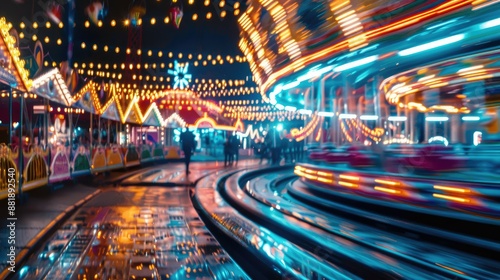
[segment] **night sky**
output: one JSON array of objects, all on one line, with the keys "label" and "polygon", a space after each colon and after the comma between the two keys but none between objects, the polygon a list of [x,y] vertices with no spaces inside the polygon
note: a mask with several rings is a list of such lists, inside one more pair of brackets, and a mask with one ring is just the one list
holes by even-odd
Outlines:
[{"label": "night sky", "polygon": [[[237,22],[237,17],[233,15],[235,1],[225,1],[226,18],[220,18],[219,0],[211,1],[208,6],[204,6],[204,0],[195,0],[193,5],[188,4],[188,0],[182,0],[184,15],[179,29],[175,28],[172,22],[165,24],[164,19],[169,13],[172,2],[164,0],[145,0],[146,14],[143,18],[142,53],[141,63],[163,63],[168,64],[176,59],[182,62],[189,61],[186,56],[191,53],[195,58],[201,53],[205,58],[209,53],[213,56],[220,55],[224,58],[224,64],[193,67],[193,60],[191,60],[190,71],[194,78],[219,79],[244,79],[251,74],[248,64],[236,62],[232,64],[227,63],[225,59],[226,55],[237,56],[242,54],[238,47],[239,33]],[[120,64],[126,62],[125,48],[127,48],[128,28],[122,23],[126,19],[132,0],[103,0],[108,3],[109,11],[100,28],[92,24],[90,28],[85,28],[84,23],[88,19],[83,10],[93,1],[89,0],[76,0],[74,40],[74,53],[73,62],[81,63],[86,62],[115,63]],[[49,0],[3,0],[0,16],[5,16],[9,22],[13,23],[18,32],[23,32],[26,37],[20,41],[23,56],[29,56],[35,43],[32,39],[33,35],[37,35],[38,40],[42,41],[47,61],[54,61],[58,63],[67,59],[68,35],[67,15],[69,10],[66,4],[63,14],[64,29],[60,29],[53,22],[51,28],[47,29],[44,22],[47,18],[43,6],[50,2]],[[177,54],[182,51],[183,58],[168,58],[168,51]],[[33,29],[32,24],[35,20],[39,23],[38,29]],[[198,19],[193,22],[192,17],[194,13],[198,13]],[[149,57],[145,54],[149,50],[153,50],[153,56]],[[206,17],[207,12],[212,12],[212,17],[209,21]],[[111,27],[110,22],[114,19],[117,23],[116,27]],[[64,42],[60,46],[56,44],[58,37]],[[110,50],[105,53],[103,49],[104,45],[108,45]],[[20,29],[20,22],[26,23],[26,28]],[[151,25],[151,18],[156,18],[156,25]],[[91,50],[94,44],[98,45],[98,51]],[[48,44],[43,41],[47,36],[51,39]],[[161,50],[164,56],[160,59],[157,54]],[[82,41],[86,43],[86,49],[81,48]],[[120,54],[115,53],[116,46],[120,48]],[[124,71],[119,69],[111,72],[119,73]],[[66,0],[56,0],[61,3]],[[240,7],[241,13],[245,7]]]}]

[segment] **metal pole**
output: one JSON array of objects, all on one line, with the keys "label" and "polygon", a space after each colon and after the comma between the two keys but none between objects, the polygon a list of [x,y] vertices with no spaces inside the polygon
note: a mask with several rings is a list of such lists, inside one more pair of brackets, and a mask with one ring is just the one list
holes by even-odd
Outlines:
[{"label": "metal pole", "polygon": [[23,120],[24,102],[24,98],[22,94],[20,94],[20,116],[19,127],[20,131],[18,152],[19,164],[19,176],[18,193],[21,204],[23,201],[23,194],[22,189],[23,179],[24,163],[23,142],[22,135],[23,137]]},{"label": "metal pole", "polygon": [[89,150],[91,154],[92,157],[92,152],[93,136],[93,115],[91,111],[90,113],[90,143],[89,143],[90,145]]},{"label": "metal pole", "polygon": [[45,105],[45,116],[44,114],[46,124],[44,130],[46,134],[45,147],[45,149],[49,150],[48,157],[48,162],[51,163],[52,157],[51,159],[52,155],[50,152],[49,138],[48,135],[50,119],[50,114],[49,101],[48,99],[44,99]]},{"label": "metal pole", "polygon": [[98,115],[98,146],[102,145],[101,144],[101,117],[102,116]]},{"label": "metal pole", "polygon": [[71,162],[72,158],[72,150],[73,144],[72,146],[73,140],[73,127],[72,108],[69,108],[70,112],[69,113],[69,133],[69,159]]},{"label": "metal pole", "polygon": [[107,137],[107,144],[110,144],[110,138],[111,126],[110,119],[108,119],[107,122],[108,122]]},{"label": "metal pole", "polygon": [[9,87],[9,144],[13,145],[12,144],[12,140],[13,122],[13,104],[12,87]]},{"label": "metal pole", "polygon": [[43,113],[44,121],[44,141],[45,147],[48,147],[49,145],[49,123],[50,109],[48,99],[45,99],[44,97],[44,115]]}]

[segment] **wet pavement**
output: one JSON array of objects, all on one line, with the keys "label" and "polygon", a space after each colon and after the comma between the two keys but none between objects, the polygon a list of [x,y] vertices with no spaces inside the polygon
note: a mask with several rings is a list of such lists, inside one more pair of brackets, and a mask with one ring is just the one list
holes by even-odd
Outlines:
[{"label": "wet pavement", "polygon": [[[186,176],[184,163],[170,164],[167,166],[151,167],[126,179],[121,182],[122,185],[135,185],[139,184],[160,185],[192,185],[202,177],[221,169],[226,168],[232,168],[230,167],[224,167],[223,162],[216,161],[212,162],[203,162],[191,163],[190,168],[190,173]],[[241,163],[243,166],[252,162],[255,160],[246,160]]]},{"label": "wet pavement", "polygon": [[[95,188],[82,185],[72,185],[74,186],[64,188],[50,192],[47,190],[36,192],[31,192],[22,205],[17,200],[16,211],[15,248],[16,256],[20,256],[26,253],[35,243],[36,239],[44,235],[50,228],[56,224],[59,219],[63,219],[65,214],[74,210],[74,205],[95,193],[99,190]],[[3,252],[7,251],[9,245],[6,241],[9,234],[7,226],[6,211],[1,211],[0,234],[0,240],[2,240],[0,251],[0,272],[4,270],[7,266],[7,256]],[[8,209],[4,205],[5,201],[1,203],[1,209]]]},{"label": "wet pavement", "polygon": [[42,249],[32,256],[16,279],[190,279],[230,279],[248,279],[245,273],[234,263],[207,229],[192,206],[189,193],[189,188],[181,187],[164,188],[158,187],[122,187],[103,191],[85,205],[46,242]]},{"label": "wet pavement", "polygon": [[[87,259],[78,258],[68,261],[75,256],[89,251],[89,244],[95,242],[102,244],[96,234],[115,236],[120,233],[134,231],[132,224],[115,224],[107,219],[124,221],[119,213],[124,213],[124,209],[133,206],[138,215],[143,211],[152,211],[155,215],[170,216],[169,207],[180,207],[184,209],[186,202],[194,215],[187,192],[180,194],[172,186],[183,186],[183,191],[208,174],[224,168],[230,169],[236,167],[225,167],[218,161],[201,161],[191,163],[190,172],[186,177],[184,163],[172,163],[125,171],[115,171],[105,176],[96,176],[90,186],[79,184],[70,184],[53,192],[46,189],[30,193],[17,212],[18,222],[16,241],[16,254],[29,256],[28,251],[41,246],[35,244],[51,236],[43,248],[29,259],[29,264],[23,268],[16,267],[18,279],[54,279],[53,274],[58,273],[56,267],[66,271],[71,266],[76,279],[90,279],[78,277],[79,270],[93,272],[92,279],[101,278],[99,267],[90,269],[85,263]],[[193,221],[187,216],[182,220],[188,227],[188,231],[178,236],[169,230],[169,223],[158,228],[163,230],[156,233],[168,236],[175,244],[192,235],[189,230],[197,218],[193,216]],[[103,207],[109,208],[100,223],[108,223],[113,226],[109,229],[88,227],[85,225],[95,223],[92,217]],[[78,222],[61,225],[91,194],[97,195],[101,190],[105,191],[85,205],[81,212],[75,215]],[[224,274],[226,270],[217,268],[220,262],[228,264],[223,267],[233,266],[222,253],[220,259],[214,256],[206,259],[206,263],[212,263],[212,269]],[[124,185],[146,185],[171,186],[167,188],[156,188],[157,192],[151,187],[137,189],[133,187],[123,188],[111,188],[115,180],[123,180]],[[177,271],[167,271],[160,264],[168,259],[158,258],[157,273],[164,276],[168,274],[170,280]],[[201,270],[190,267],[188,276],[205,277]],[[149,224],[145,233],[155,237],[155,226],[150,230]],[[241,160],[240,165],[255,164],[255,160]],[[7,265],[7,260],[2,253],[2,271]],[[130,253],[130,244],[124,243],[124,251]],[[55,227],[60,227],[53,236],[47,235]],[[7,231],[2,227],[1,236],[6,238]],[[202,240],[193,240],[203,248]],[[7,250],[7,245],[2,243],[2,252]],[[166,255],[160,250],[155,253],[159,256]],[[55,268],[49,271],[45,270],[49,265]],[[107,271],[106,278],[113,279]],[[67,244],[77,244],[73,248]],[[21,259],[17,258],[17,263],[22,263]],[[54,246],[49,246],[50,242],[54,242]],[[130,265],[130,257],[126,262]],[[73,279],[66,275],[65,279]],[[131,271],[129,266],[126,274]],[[101,266],[105,263],[98,262]],[[115,279],[121,279],[122,275]],[[179,278],[184,279],[185,275]]]}]

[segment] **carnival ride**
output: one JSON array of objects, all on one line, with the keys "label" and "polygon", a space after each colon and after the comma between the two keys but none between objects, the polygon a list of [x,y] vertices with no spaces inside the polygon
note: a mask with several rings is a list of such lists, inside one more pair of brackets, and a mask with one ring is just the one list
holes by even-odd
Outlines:
[{"label": "carnival ride", "polygon": [[[266,2],[250,1],[250,8],[239,20],[241,32],[240,47],[246,56],[264,100],[279,110],[295,112],[305,117],[304,128],[292,130],[292,136],[307,140],[312,167],[297,166],[298,176],[318,184],[338,187],[355,188],[358,184],[347,179],[352,172],[360,182],[374,173],[391,178],[404,175],[416,180],[428,180],[463,186],[460,182],[446,183],[448,175],[460,173],[456,180],[468,180],[480,174],[482,180],[493,182],[498,180],[499,131],[498,120],[498,51],[500,20],[496,12],[499,6],[498,1],[422,1],[418,2],[370,1],[353,2],[323,1],[296,6],[285,1]],[[440,193],[432,198],[470,206],[473,200]],[[401,191],[378,185],[374,192],[397,195]],[[451,187],[448,191],[462,191]]]}]

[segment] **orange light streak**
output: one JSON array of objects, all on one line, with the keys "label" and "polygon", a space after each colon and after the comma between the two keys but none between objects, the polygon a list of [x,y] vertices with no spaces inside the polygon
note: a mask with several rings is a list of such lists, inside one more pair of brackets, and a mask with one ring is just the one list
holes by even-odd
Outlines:
[{"label": "orange light streak", "polygon": [[470,191],[469,189],[465,189],[461,188],[452,187],[436,185],[433,187],[436,189],[449,191],[463,193],[470,193]]},{"label": "orange light streak", "polygon": [[391,181],[379,179],[375,179],[375,182],[382,184],[396,186],[401,184],[398,182]]},{"label": "orange light streak", "polygon": [[327,177],[334,177],[334,174],[333,173],[329,173],[321,171],[319,171],[318,170],[317,175]]},{"label": "orange light streak", "polygon": [[440,198],[447,200],[458,202],[465,203],[471,202],[469,201],[471,200],[447,195],[437,194],[433,194],[433,197]]},{"label": "orange light streak", "polygon": [[342,179],[344,179],[352,181],[358,181],[360,180],[359,177],[355,176],[341,174],[341,175],[338,176]]},{"label": "orange light streak", "polygon": [[321,182],[328,183],[333,183],[333,180],[321,177],[318,177],[317,180]]},{"label": "orange light streak", "polygon": [[401,191],[388,188],[377,186],[375,186],[374,189],[380,191],[393,194],[401,193]]},{"label": "orange light streak", "polygon": [[317,180],[317,176],[315,176],[308,174],[304,174],[304,177],[308,178],[306,179]]},{"label": "orange light streak", "polygon": [[461,271],[447,266],[437,263],[434,263],[437,265],[441,267],[449,270],[460,274],[465,275],[465,273]]},{"label": "orange light streak", "polygon": [[351,188],[355,188],[359,186],[357,184],[349,183],[351,182],[338,181],[338,184],[342,186],[350,187]]}]

